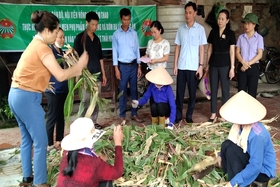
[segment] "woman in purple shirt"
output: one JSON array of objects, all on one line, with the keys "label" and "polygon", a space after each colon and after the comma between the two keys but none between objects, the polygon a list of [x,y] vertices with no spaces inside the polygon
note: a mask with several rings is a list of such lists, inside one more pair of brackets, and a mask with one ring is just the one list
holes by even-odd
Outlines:
[{"label": "woman in purple shirt", "polygon": [[256,15],[252,13],[248,13],[242,21],[244,23],[244,27],[245,33],[239,36],[236,47],[236,57],[240,63],[237,69],[238,81],[238,91],[243,90],[247,92],[252,96],[256,98],[259,74],[259,60],[262,58],[264,47],[263,37],[259,34],[256,31],[259,24],[258,19]]}]

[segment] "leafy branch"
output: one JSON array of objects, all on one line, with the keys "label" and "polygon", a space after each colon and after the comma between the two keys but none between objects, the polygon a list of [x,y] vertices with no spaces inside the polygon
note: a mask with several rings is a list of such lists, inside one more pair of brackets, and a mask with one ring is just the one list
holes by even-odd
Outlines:
[{"label": "leafy branch", "polygon": [[[75,83],[75,78],[72,78],[68,80],[68,94],[65,102],[64,109],[64,114],[66,118],[66,123],[68,124],[70,116],[72,113],[73,108],[75,91],[78,90],[78,94],[81,101],[82,101],[83,97],[82,90],[86,91],[86,92],[90,93],[90,104],[86,112],[85,117],[90,117],[92,114],[97,103],[101,109],[102,108],[104,104],[108,104],[108,101],[106,99],[102,98],[98,95],[98,82],[97,84],[98,78],[100,73],[91,74],[87,68],[86,68],[82,70],[82,74]],[[66,46],[68,49],[66,53],[63,57],[67,65],[70,67],[78,63],[79,57],[76,51],[68,44]],[[82,114],[84,110],[84,106],[83,102],[80,102],[80,103],[78,114],[79,117]]]}]

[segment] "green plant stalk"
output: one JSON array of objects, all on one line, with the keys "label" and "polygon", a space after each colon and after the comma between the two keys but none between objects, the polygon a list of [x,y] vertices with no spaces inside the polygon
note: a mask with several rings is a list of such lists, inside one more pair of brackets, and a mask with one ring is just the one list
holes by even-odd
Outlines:
[{"label": "green plant stalk", "polygon": [[[98,84],[97,84],[99,73],[93,74],[90,73],[87,68],[86,68],[82,70],[82,74],[76,84],[74,86],[74,78],[68,80],[68,87],[69,91],[65,102],[64,109],[64,113],[66,120],[66,124],[69,124],[69,119],[72,113],[73,109],[75,90],[79,89],[79,95],[80,101],[82,101],[83,97],[82,91],[84,90],[85,91],[90,93],[90,103],[89,107],[86,112],[85,116],[89,118],[92,114],[97,102],[101,106],[103,106],[103,103],[109,103],[102,99],[98,96]],[[77,54],[73,48],[69,45],[67,45],[68,50],[64,56],[65,57],[63,57],[68,66],[70,67],[78,63],[79,58]],[[84,109],[83,103],[81,102],[80,107],[79,106],[78,116],[82,114]]]},{"label": "green plant stalk", "polygon": [[[199,131],[193,135],[188,135],[188,132],[193,131],[197,128],[189,126],[182,129],[176,129],[171,132],[156,125],[149,125],[145,127],[133,126],[124,126],[123,133],[124,133],[123,148],[124,170],[124,174],[122,183],[118,180],[114,182],[118,186],[123,186],[128,183],[132,186],[152,186],[157,187],[161,184],[167,187],[182,187],[187,185],[192,187],[211,186],[222,186],[227,180],[222,171],[218,169],[215,169],[203,178],[197,181],[193,179],[192,174],[187,171],[202,160],[205,159],[206,151],[215,151],[220,149],[221,144],[227,137],[230,127],[231,126],[221,124],[207,129],[208,131],[203,130]],[[94,144],[95,153],[104,154],[109,158],[108,163],[113,164],[114,162],[114,145],[111,139],[109,138],[113,136],[113,125],[105,128],[106,132],[105,135]],[[54,185],[55,183],[53,179],[57,176],[55,167],[58,168],[59,164],[55,166],[53,164],[49,176],[53,177],[50,184]],[[149,138],[152,140],[150,146],[146,145]],[[191,145],[187,142],[199,142],[199,144]],[[276,186],[279,182],[279,179],[273,181]],[[159,134],[152,138],[150,138],[154,133]],[[219,134],[219,136],[216,135],[217,132],[225,132]],[[174,153],[171,149],[170,144],[175,151]],[[56,157],[59,157],[59,152]]]}]

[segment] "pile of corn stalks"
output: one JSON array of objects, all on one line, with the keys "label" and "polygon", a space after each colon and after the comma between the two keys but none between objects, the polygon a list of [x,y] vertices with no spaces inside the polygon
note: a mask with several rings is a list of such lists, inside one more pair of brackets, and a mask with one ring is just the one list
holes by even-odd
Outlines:
[{"label": "pile of corn stalks", "polygon": [[[143,127],[133,125],[129,126],[123,126],[124,139],[123,143],[124,173],[123,177],[113,182],[117,186],[131,186],[168,187],[215,187],[224,186],[227,180],[221,170],[212,166],[211,172],[202,178],[198,176],[200,171],[215,163],[215,152],[220,150],[221,143],[227,138],[231,124],[227,123],[209,123],[207,122],[202,124],[186,125],[171,131],[155,125],[150,125]],[[94,144],[94,148],[97,153],[105,155],[108,159],[109,164],[113,164],[114,160],[114,153],[115,147],[112,139],[113,135],[113,125],[105,129],[107,132]],[[48,158],[48,173],[49,183],[53,186],[56,182],[60,160],[59,153],[55,152],[50,154]],[[275,186],[280,185],[278,177],[270,186]],[[275,118],[269,120],[265,120],[266,124],[272,122]],[[274,144],[280,145],[279,141],[273,139]]]},{"label": "pile of corn stalks", "polygon": [[[123,144],[123,151],[125,167],[124,168],[124,176],[116,181],[114,182],[118,186],[153,186],[157,187],[170,186],[178,187],[189,186],[210,186],[225,181],[221,171],[215,169],[203,179],[195,181],[190,170],[195,164],[204,159],[208,158],[207,154],[212,153],[220,149],[221,142],[225,140],[229,130],[228,124],[221,124],[210,127],[199,128],[199,126],[185,126],[173,131],[163,129],[159,126],[151,125],[145,127],[131,126],[124,126],[123,130],[125,138]],[[107,156],[112,162],[114,153],[114,147],[113,143],[107,141],[110,136],[112,136],[112,131],[109,129],[105,136],[99,142],[95,143],[94,147],[96,151]]]},{"label": "pile of corn stalks", "polygon": [[[97,80],[99,76],[100,73],[92,74],[89,72],[87,68],[86,68],[82,70],[82,74],[75,83],[75,78],[72,78],[68,80],[68,94],[65,102],[64,109],[64,114],[66,118],[66,122],[69,122],[69,118],[72,113],[74,100],[75,90],[78,90],[78,94],[81,101],[82,101],[83,97],[83,93],[82,95],[83,90],[89,93],[91,93],[90,98],[90,104],[86,112],[85,117],[90,117],[93,112],[96,105],[97,103],[101,109],[102,107],[103,109],[103,105],[109,103],[106,99],[99,97],[98,92],[98,87]],[[68,49],[63,57],[63,58],[68,66],[69,67],[73,66],[74,65],[78,63],[79,57],[76,51],[68,44],[66,46]],[[84,103],[80,102],[79,110],[78,112],[78,116],[79,116],[83,113],[84,109]]]}]

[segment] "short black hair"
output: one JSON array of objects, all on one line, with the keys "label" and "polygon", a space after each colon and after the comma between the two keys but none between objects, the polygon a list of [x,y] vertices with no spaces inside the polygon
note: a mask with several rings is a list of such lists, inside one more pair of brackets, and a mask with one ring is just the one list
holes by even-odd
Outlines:
[{"label": "short black hair", "polygon": [[99,21],[99,17],[95,12],[91,11],[87,13],[86,16],[86,21],[89,22],[92,20],[94,20]]},{"label": "short black hair", "polygon": [[131,16],[131,11],[127,8],[122,8],[120,11],[120,18],[122,18],[124,16]]},{"label": "short black hair", "polygon": [[194,11],[197,11],[197,7],[196,3],[189,1],[185,6],[185,11],[186,9],[186,8],[190,6],[193,7]]}]

